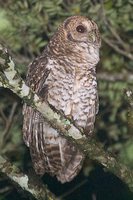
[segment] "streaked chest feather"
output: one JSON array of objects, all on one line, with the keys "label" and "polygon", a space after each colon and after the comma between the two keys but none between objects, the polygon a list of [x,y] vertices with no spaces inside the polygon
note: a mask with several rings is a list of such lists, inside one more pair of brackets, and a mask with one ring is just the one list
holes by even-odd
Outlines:
[{"label": "streaked chest feather", "polygon": [[[96,80],[95,73],[92,73],[91,70],[86,70],[87,67],[83,64],[76,67],[77,68],[73,67],[72,66],[71,73],[67,72],[63,66],[58,65],[57,66],[55,62],[53,67],[51,67],[51,71],[45,83],[46,84],[48,85],[48,102],[52,105],[57,109],[63,111],[65,115],[71,116],[75,121],[80,121],[81,123],[81,118],[83,119],[83,123],[82,126],[85,126],[87,120],[87,116],[91,107],[94,106],[96,100],[97,92],[97,84]],[[52,63],[49,64],[52,66]]]}]

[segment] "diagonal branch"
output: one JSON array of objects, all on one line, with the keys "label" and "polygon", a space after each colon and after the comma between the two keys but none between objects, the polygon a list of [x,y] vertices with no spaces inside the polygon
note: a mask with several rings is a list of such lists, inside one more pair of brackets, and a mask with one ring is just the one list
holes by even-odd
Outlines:
[{"label": "diagonal branch", "polygon": [[127,82],[130,83],[128,82],[133,82],[133,74],[131,73],[124,72],[122,73],[115,73],[113,74],[112,72],[112,74],[105,72],[101,72],[97,74],[97,76],[98,80],[110,82],[114,82],[113,83],[117,81]]},{"label": "diagonal branch", "polygon": [[133,60],[133,54],[130,54],[132,53],[125,51],[127,50],[123,50],[116,45],[114,44],[108,39],[104,37],[102,37],[103,41],[111,47],[117,52],[122,55],[130,59],[131,60]]},{"label": "diagonal branch", "polygon": [[78,148],[82,150],[86,155],[89,159],[95,160],[96,162],[100,163],[107,169],[113,173],[128,185],[131,190],[133,191],[133,172],[124,165],[118,162],[118,161],[119,160],[112,156],[108,153],[104,151],[102,146],[97,140],[93,138],[87,139],[84,135],[83,137],[83,132],[84,131],[79,128],[74,126],[71,121],[70,121],[66,118],[65,117],[60,115],[59,113],[52,110],[47,103],[43,102],[39,98],[25,83],[21,78],[18,73],[15,69],[15,65],[12,59],[8,53],[6,49],[4,49],[1,45],[0,50],[0,85],[4,87],[6,87],[10,89],[26,102],[28,104],[29,104],[42,113],[46,121],[50,123],[53,128],[58,129],[59,132],[73,143],[78,146]]},{"label": "diagonal branch", "polygon": [[56,199],[52,193],[47,189],[47,186],[45,186],[38,180],[37,179],[37,183],[31,178],[33,177],[29,177],[25,174],[21,172],[20,171],[17,167],[12,164],[3,157],[0,154],[0,172],[4,173],[8,178],[13,181],[15,185],[19,186],[19,188],[20,188],[27,192],[27,194],[39,200],[54,200]]},{"label": "diagonal branch", "polygon": [[1,149],[1,152],[4,147],[6,142],[9,137],[10,133],[10,131],[9,131],[12,125],[14,118],[14,114],[16,110],[17,104],[17,102],[14,102],[12,106],[10,114],[8,118],[7,120],[6,118],[6,123],[4,131],[1,133],[1,137],[0,138],[1,139],[0,142],[0,151]]}]

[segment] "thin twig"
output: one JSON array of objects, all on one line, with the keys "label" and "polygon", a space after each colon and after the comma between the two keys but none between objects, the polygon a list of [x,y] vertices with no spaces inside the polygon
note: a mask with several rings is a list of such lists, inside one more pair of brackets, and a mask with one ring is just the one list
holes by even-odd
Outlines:
[{"label": "thin twig", "polygon": [[4,113],[2,109],[0,107],[0,114],[2,118],[2,120],[5,122],[3,123],[7,123],[7,118]]},{"label": "thin twig", "polygon": [[130,59],[131,60],[133,60],[133,54],[132,54],[129,52],[125,51],[121,49],[110,41],[110,40],[104,37],[102,37],[102,40],[111,47],[117,52],[122,55]]},{"label": "thin twig", "polygon": [[131,73],[124,72],[126,73],[120,73],[110,74],[106,72],[101,72],[103,73],[97,73],[97,77],[99,81],[100,80],[110,82],[120,81],[125,82],[133,82],[133,74]]},{"label": "thin twig", "polygon": [[86,179],[84,180],[71,189],[62,195],[58,197],[58,200],[62,200],[74,192],[79,188],[85,184],[86,184],[88,180]]},{"label": "thin twig", "polygon": [[12,106],[10,114],[7,120],[6,121],[6,125],[5,129],[1,134],[0,149],[2,149],[4,147],[6,142],[9,137],[11,127],[13,122],[14,116],[14,114],[16,110],[16,108],[18,104],[17,102],[14,102]]},{"label": "thin twig", "polygon": [[108,26],[108,27],[112,34],[117,40],[119,43],[123,48],[124,49],[127,51],[129,51],[129,47],[128,46],[122,39],[116,31],[111,25],[110,23]]},{"label": "thin twig", "polygon": [[129,45],[125,43],[117,32],[112,26],[111,23],[107,17],[105,11],[104,7],[104,3],[103,0],[100,0],[101,6],[101,10],[100,15],[102,15],[102,19],[105,25],[111,33],[114,38],[115,38],[117,44],[118,42],[118,44],[122,46],[120,47],[119,47],[114,44],[108,39],[104,37],[102,37],[103,41],[111,47],[117,52],[122,55],[130,59],[131,60],[133,60],[133,55],[129,50]]},{"label": "thin twig", "polygon": [[127,45],[125,43],[121,38],[114,28],[112,26],[109,20],[106,15],[104,7],[104,3],[103,0],[100,0],[101,5],[101,9],[102,11],[100,13],[102,16],[103,21],[106,26],[110,31],[114,37],[118,40],[119,44],[120,44],[124,47],[123,48],[127,49]]}]

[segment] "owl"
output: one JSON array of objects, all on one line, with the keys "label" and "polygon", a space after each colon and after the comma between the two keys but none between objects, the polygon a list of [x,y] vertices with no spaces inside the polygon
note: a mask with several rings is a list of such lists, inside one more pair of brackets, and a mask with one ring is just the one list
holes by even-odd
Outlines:
[{"label": "owl", "polygon": [[[38,94],[42,101],[45,101],[51,107],[72,120],[75,125],[83,129],[86,136],[90,137],[93,132],[95,117],[98,111],[98,99],[96,75],[96,71],[95,67],[99,60],[99,50],[101,42],[98,28],[95,22],[83,16],[73,16],[66,19],[59,27],[52,37],[40,56],[39,56],[29,65],[26,82],[29,87]],[[24,121],[23,124],[23,136],[25,144],[29,147],[34,169],[37,174],[41,175],[48,173],[53,176],[56,176],[61,183],[69,182],[77,175],[82,167],[84,159],[84,155],[80,150],[64,137],[55,129],[51,127],[51,125],[46,122],[41,113],[29,106],[25,104],[23,108]]]}]

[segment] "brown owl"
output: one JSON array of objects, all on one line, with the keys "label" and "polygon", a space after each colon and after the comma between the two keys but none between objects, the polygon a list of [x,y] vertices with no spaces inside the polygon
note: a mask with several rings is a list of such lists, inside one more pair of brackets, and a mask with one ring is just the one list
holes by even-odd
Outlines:
[{"label": "brown owl", "polygon": [[[99,60],[99,50],[101,42],[97,25],[94,21],[82,16],[73,16],[66,19],[63,24],[60,25],[57,31],[50,40],[41,55],[34,60],[29,66],[27,77],[27,85],[33,89],[43,101],[45,101],[51,106],[56,109],[67,117],[71,118],[78,127],[82,127],[88,137],[92,134],[95,120],[95,116],[98,111],[98,99],[95,67]],[[24,142],[29,147],[32,160],[36,173],[42,175],[46,172],[57,177],[57,179],[63,183],[71,181],[79,172],[83,164],[84,156],[82,152],[69,141],[58,133],[58,131],[54,129],[46,122],[41,114],[30,106],[24,105],[23,114],[24,114],[23,133]]]}]

